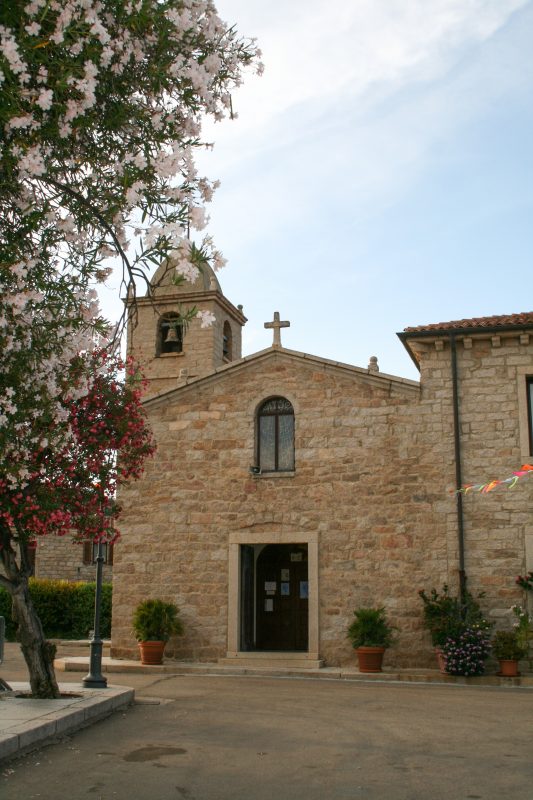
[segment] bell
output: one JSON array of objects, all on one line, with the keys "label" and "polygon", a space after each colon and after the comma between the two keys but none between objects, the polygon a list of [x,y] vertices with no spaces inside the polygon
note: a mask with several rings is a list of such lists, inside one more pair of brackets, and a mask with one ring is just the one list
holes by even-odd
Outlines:
[{"label": "bell", "polygon": [[169,326],[168,332],[166,338],[165,342],[177,342],[179,341],[177,333],[177,330],[176,326]]}]

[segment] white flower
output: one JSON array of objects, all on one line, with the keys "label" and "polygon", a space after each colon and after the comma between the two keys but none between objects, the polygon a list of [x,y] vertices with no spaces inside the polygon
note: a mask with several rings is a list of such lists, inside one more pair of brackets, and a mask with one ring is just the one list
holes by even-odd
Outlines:
[{"label": "white flower", "polygon": [[31,115],[28,114],[23,116],[11,118],[7,124],[8,129],[14,130],[19,128],[30,127],[34,121]]},{"label": "white flower", "polygon": [[102,50],[100,58],[100,63],[102,67],[107,67],[111,62],[113,58],[114,54],[113,49],[109,46],[105,46]]},{"label": "white flower", "polygon": [[179,248],[169,254],[170,259],[175,263],[175,271],[178,276],[182,276],[188,281],[193,282],[197,280],[200,274],[199,269],[191,263],[189,259],[192,242],[184,237],[180,243]]},{"label": "white flower", "polygon": [[29,4],[25,6],[24,11],[29,16],[33,16],[37,14],[42,7],[46,6],[46,0],[33,0]]},{"label": "white flower", "polygon": [[53,91],[46,89],[42,89],[36,103],[38,105],[44,110],[48,110],[52,107],[53,99]]},{"label": "white flower", "polygon": [[205,208],[198,206],[193,206],[190,210],[189,217],[190,215],[190,222],[191,226],[197,230],[201,230],[206,227],[207,222]]},{"label": "white flower", "polygon": [[35,21],[30,24],[26,26],[25,27],[26,32],[31,36],[38,36],[41,30],[41,25],[36,21]]},{"label": "white flower", "polygon": [[67,138],[72,132],[72,128],[70,124],[65,122],[60,125],[58,129],[59,136],[62,138]]},{"label": "white flower", "polygon": [[213,270],[217,271],[223,268],[227,263],[227,259],[225,259],[219,251],[214,251],[213,256]]},{"label": "white flower", "polygon": [[222,63],[220,58],[215,54],[210,54],[204,59],[203,65],[206,70],[214,75],[218,72],[220,68]]},{"label": "white flower", "polygon": [[126,200],[129,207],[132,207],[136,205],[141,196],[142,192],[145,188],[145,184],[141,181],[135,181],[131,187],[126,191]]},{"label": "white flower", "polygon": [[147,162],[146,158],[143,153],[139,152],[134,156],[133,161],[134,165],[138,167],[139,169],[143,169],[147,166]]},{"label": "white flower", "polygon": [[96,20],[91,27],[90,31],[93,35],[97,36],[101,43],[105,45],[109,42],[111,37],[102,24],[99,20]]},{"label": "white flower", "polygon": [[216,320],[215,316],[212,312],[204,310],[200,310],[197,315],[201,322],[201,328],[207,328],[211,326]]},{"label": "white flower", "polygon": [[45,164],[42,156],[38,149],[34,147],[27,151],[20,159],[18,165],[21,172],[29,174],[31,176],[38,176],[45,173]]}]

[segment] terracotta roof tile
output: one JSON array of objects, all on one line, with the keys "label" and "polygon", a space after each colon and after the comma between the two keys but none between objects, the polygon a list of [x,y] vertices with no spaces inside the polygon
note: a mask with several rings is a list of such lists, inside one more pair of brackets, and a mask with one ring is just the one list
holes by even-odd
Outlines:
[{"label": "terracotta roof tile", "polygon": [[533,325],[533,312],[524,312],[508,315],[501,315],[458,320],[454,321],[437,323],[412,327],[408,327],[404,329],[405,333],[431,331],[443,331],[478,328],[489,328],[498,327],[505,328],[510,326]]}]

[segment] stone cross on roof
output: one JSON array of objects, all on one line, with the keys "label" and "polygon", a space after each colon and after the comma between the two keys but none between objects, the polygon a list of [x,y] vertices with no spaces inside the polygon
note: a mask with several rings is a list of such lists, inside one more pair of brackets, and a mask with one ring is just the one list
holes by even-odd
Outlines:
[{"label": "stone cross on roof", "polygon": [[273,342],[272,346],[281,346],[280,328],[285,327],[290,327],[290,321],[280,321],[280,315],[278,311],[274,311],[274,320],[271,322],[265,322],[263,326],[267,329],[273,329]]}]

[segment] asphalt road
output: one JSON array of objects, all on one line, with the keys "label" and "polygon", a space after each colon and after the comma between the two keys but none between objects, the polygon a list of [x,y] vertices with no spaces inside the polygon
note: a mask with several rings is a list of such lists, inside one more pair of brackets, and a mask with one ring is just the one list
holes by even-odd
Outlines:
[{"label": "asphalt road", "polygon": [[[130,684],[136,684],[137,704],[52,745],[6,765],[0,772],[0,799],[5,800],[77,800],[83,798],[97,800],[379,800],[533,800],[533,692],[528,690],[455,686],[356,683],[333,681],[194,676],[157,678],[130,676]],[[127,683],[115,675],[112,683]]]}]

